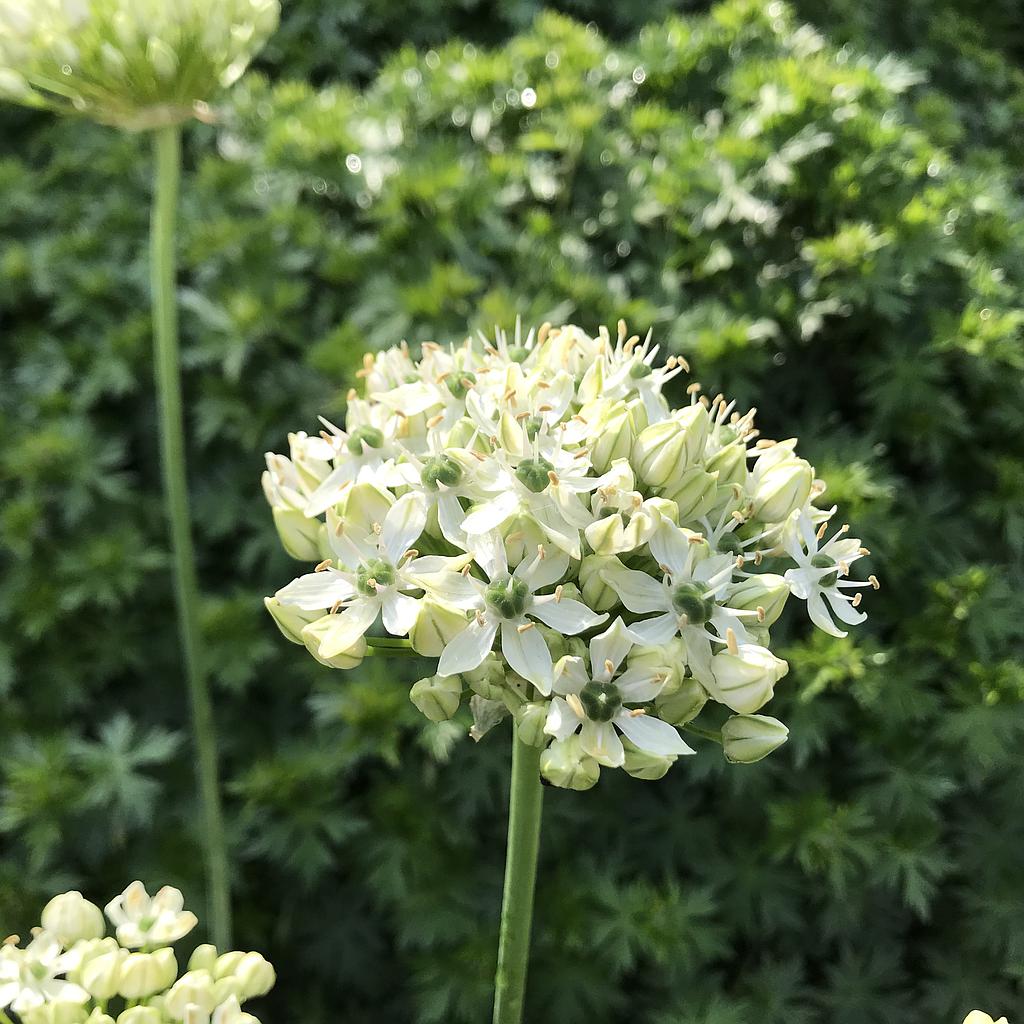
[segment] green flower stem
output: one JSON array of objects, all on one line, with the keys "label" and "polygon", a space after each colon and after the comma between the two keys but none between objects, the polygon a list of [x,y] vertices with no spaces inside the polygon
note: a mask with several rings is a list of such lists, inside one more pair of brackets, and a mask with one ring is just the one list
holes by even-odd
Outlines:
[{"label": "green flower stem", "polygon": [[0,1010],[0,1024],[13,1024],[13,1022],[9,1016],[2,1010]]},{"label": "green flower stem", "polygon": [[543,790],[540,780],[540,763],[541,749],[522,743],[513,727],[513,744],[506,862],[494,1002],[493,1024],[521,1024],[528,959],[542,810]]},{"label": "green flower stem", "polygon": [[704,728],[696,725],[687,724],[683,726],[683,730],[692,734],[715,742],[721,745],[722,741],[721,732]]},{"label": "green flower stem", "polygon": [[227,852],[219,789],[216,740],[212,703],[200,650],[198,605],[199,595],[188,503],[176,301],[175,231],[181,157],[180,126],[163,127],[154,133],[155,183],[151,222],[151,279],[155,348],[155,371],[159,411],[161,462],[174,565],[174,580],[180,640],[190,699],[203,830],[209,920],[214,944],[222,950],[230,946],[231,916]]}]

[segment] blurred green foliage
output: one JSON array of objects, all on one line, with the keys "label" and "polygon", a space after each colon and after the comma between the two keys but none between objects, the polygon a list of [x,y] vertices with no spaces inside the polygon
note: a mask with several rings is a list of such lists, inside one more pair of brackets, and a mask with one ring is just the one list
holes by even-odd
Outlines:
[{"label": "blurred green foliage", "polygon": [[[595,28],[522,5],[342,5],[294,2],[264,65],[277,83],[248,79],[218,129],[194,128],[183,208],[181,295],[195,503],[209,645],[224,753],[240,945],[265,949],[282,977],[264,1020],[469,1022],[487,1018],[503,858],[507,737],[468,742],[464,722],[425,725],[406,697],[416,667],[370,659],[354,674],[326,671],[277,635],[258,600],[295,574],[277,543],[258,486],[262,455],[323,412],[337,417],[363,348],[452,337],[514,319],[628,320],[689,357],[705,386],[756,404],[767,436],[796,434],[869,547],[883,586],[854,642],[814,637],[796,623],[784,649],[793,667],[777,698],[792,741],[756,768],[727,767],[710,747],[654,785],[611,774],[591,793],[548,792],[528,1018],[532,1024],[770,1024],[958,1021],[975,1004],[1012,1014],[1024,1004],[1024,908],[1020,880],[1024,649],[1024,221],[1020,189],[1021,35],[1010,4],[836,4],[814,12],[821,36],[783,5],[730,0],[703,16],[581,2],[568,10],[623,38],[648,17],[665,19],[616,44]],[[194,792],[159,493],[144,252],[150,167],[144,139],[4,110],[8,148],[0,161],[0,781],[0,923],[24,931],[45,894],[72,884],[101,900],[132,876],[181,884],[198,907],[202,897]],[[408,39],[431,52],[402,50],[375,73],[381,52]],[[366,87],[322,84],[342,72]]]}]

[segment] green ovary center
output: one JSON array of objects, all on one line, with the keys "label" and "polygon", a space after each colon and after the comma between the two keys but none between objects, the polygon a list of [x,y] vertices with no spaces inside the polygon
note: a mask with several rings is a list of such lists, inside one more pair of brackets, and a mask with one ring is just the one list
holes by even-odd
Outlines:
[{"label": "green ovary center", "polygon": [[[830,556],[822,554],[817,554],[811,558],[810,563],[812,567],[820,569],[835,568],[837,563]],[[838,571],[833,571],[822,576],[818,581],[819,585],[826,588],[834,586],[838,580]]]},{"label": "green ovary center", "polygon": [[554,465],[542,457],[523,459],[516,469],[515,474],[518,480],[529,490],[533,493],[540,493],[546,489],[550,482],[549,475],[554,469]]},{"label": "green ovary center", "polygon": [[386,559],[374,558],[359,566],[356,575],[356,589],[365,596],[373,596],[379,588],[385,588],[394,584],[396,579],[395,569]]},{"label": "green ovary center", "polygon": [[588,717],[592,721],[600,723],[611,721],[620,710],[623,702],[618,687],[612,682],[590,681],[579,694],[581,703]]},{"label": "green ovary center", "polygon": [[455,398],[460,399],[464,398],[472,385],[476,383],[477,378],[471,371],[461,371],[455,370],[447,378],[447,385],[450,392]]},{"label": "green ovary center", "polygon": [[684,583],[676,586],[672,589],[671,598],[673,607],[678,614],[686,616],[690,624],[701,625],[709,620],[714,610],[715,604],[714,600],[706,596],[708,592],[707,588],[697,583]]},{"label": "green ovary center", "polygon": [[368,426],[361,426],[352,432],[347,441],[347,448],[354,455],[363,455],[363,444],[371,448],[381,448],[384,443],[384,436],[381,430]]},{"label": "green ovary center", "polygon": [[485,591],[485,602],[488,608],[504,619],[516,619],[522,616],[526,607],[530,593],[528,586],[521,580],[512,577],[506,581],[492,582]]},{"label": "green ovary center", "polygon": [[450,456],[443,454],[428,459],[425,463],[421,475],[422,484],[432,491],[436,491],[439,485],[451,487],[459,483],[463,472],[461,466]]}]

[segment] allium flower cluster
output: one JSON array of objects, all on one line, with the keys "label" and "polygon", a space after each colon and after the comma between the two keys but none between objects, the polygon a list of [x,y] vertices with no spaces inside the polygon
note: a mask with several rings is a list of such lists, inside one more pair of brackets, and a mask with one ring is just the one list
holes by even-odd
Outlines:
[{"label": "allium flower cluster", "polygon": [[185,937],[198,923],[194,913],[184,910],[182,892],[167,886],[151,897],[141,882],[135,881],[104,908],[115,934],[107,937],[104,913],[75,890],[56,896],[43,909],[40,925],[23,948],[15,935],[0,945],[0,1011],[12,1012],[21,1024],[257,1024],[257,1018],[241,1010],[243,1002],[266,994],[276,981],[273,967],[259,952],[229,952],[221,954],[209,944],[196,947],[181,977],[172,944]]},{"label": "allium flower cluster", "polygon": [[[431,720],[449,719],[470,690],[477,737],[504,712],[514,714],[520,738],[544,748],[542,771],[553,784],[582,789],[595,784],[601,767],[621,767],[638,778],[659,778],[679,755],[692,754],[679,727],[719,738],[730,761],[754,762],[786,740],[786,726],[760,713],[789,666],[770,651],[769,630],[791,595],[805,604],[813,624],[834,636],[864,619],[859,588],[875,584],[850,579],[851,565],[868,552],[815,503],[825,488],[791,441],[759,439],[752,411],[741,413],[721,395],[709,400],[691,383],[683,407],[670,408],[664,386],[689,368],[677,357],[660,364],[650,338],[631,337],[620,320],[616,337],[567,326],[443,346],[427,343],[417,361],[405,345],[363,359],[363,394],[349,393],[345,428],[326,421],[318,435],[291,434],[289,456],[268,453],[263,485],[283,544],[292,557],[318,564],[265,602],[285,635],[326,665],[350,669],[370,650],[406,642],[420,655],[439,658],[436,674],[415,684],[411,698]],[[711,731],[692,724],[708,703],[733,713]]]},{"label": "allium flower cluster", "polygon": [[130,129],[142,129],[177,123],[202,113],[214,93],[236,81],[276,27],[279,14],[278,0],[173,0],[0,0],[0,96],[28,104],[87,116],[97,121]]}]

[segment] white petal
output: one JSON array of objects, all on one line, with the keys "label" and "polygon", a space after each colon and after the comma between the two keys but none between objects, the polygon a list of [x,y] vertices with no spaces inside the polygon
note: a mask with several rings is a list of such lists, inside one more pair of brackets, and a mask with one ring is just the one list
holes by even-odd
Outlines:
[{"label": "white petal", "polygon": [[306,517],[315,518],[340,501],[346,490],[351,484],[354,473],[354,466],[346,460],[326,477],[310,496],[304,510]]},{"label": "white petal", "polygon": [[556,693],[565,695],[573,693],[579,693],[590,681],[590,676],[585,666],[582,658],[575,656],[563,656],[555,663],[553,688]]},{"label": "white petal", "polygon": [[600,763],[609,767],[620,767],[624,762],[625,753],[622,743],[610,722],[596,723],[588,720],[583,723],[580,734],[580,740],[582,749]]},{"label": "white petal", "polygon": [[827,611],[825,602],[820,593],[816,592],[810,594],[806,602],[808,614],[812,622],[819,628],[831,636],[842,638],[847,636],[846,632],[841,630],[835,625]]},{"label": "white petal", "polygon": [[457,572],[436,572],[427,574],[402,573],[404,577],[425,591],[431,596],[462,609],[467,610],[477,607],[483,608],[482,593],[483,588],[480,581]]},{"label": "white petal", "polygon": [[382,619],[385,629],[392,635],[398,637],[406,636],[414,624],[421,604],[413,598],[390,590],[384,594],[382,605]]},{"label": "white petal", "polygon": [[686,573],[692,546],[684,532],[668,520],[663,520],[650,539],[649,544],[651,552],[660,564],[666,565],[676,574]]},{"label": "white petal", "polygon": [[666,644],[678,631],[678,620],[674,614],[667,613],[653,618],[631,624],[630,630],[641,644],[650,645]]},{"label": "white petal", "polygon": [[484,569],[491,580],[504,580],[508,572],[507,557],[502,536],[496,531],[490,531],[470,538],[474,560]]},{"label": "white petal", "polygon": [[601,579],[611,587],[630,611],[641,613],[657,611],[662,612],[669,610],[669,601],[663,584],[646,573],[620,566],[604,570],[600,573]]},{"label": "white petal", "polygon": [[648,715],[632,716],[626,711],[622,711],[615,717],[615,723],[618,727],[637,748],[648,753],[660,756],[666,756],[696,753],[693,749],[686,744],[675,728],[667,723]]},{"label": "white petal", "polygon": [[[626,627],[621,618],[616,618],[608,628],[592,640],[590,647],[591,666],[594,678],[607,681],[618,667],[636,641],[634,634]],[[610,673],[605,663],[610,661],[613,666]]]},{"label": "white petal", "polygon": [[596,614],[583,603],[570,599],[555,600],[554,594],[535,598],[528,608],[527,613],[531,616],[538,619],[559,632],[568,635],[576,634],[603,623],[608,617],[607,613]]},{"label": "white petal", "polygon": [[834,614],[843,622],[850,625],[856,625],[866,620],[867,615],[853,607],[852,603],[839,594],[833,591],[825,591],[825,597]]},{"label": "white petal", "polygon": [[532,592],[536,592],[556,583],[565,575],[569,561],[568,555],[562,550],[555,548],[546,548],[544,558],[537,558],[525,559],[517,566],[513,576],[526,580]]},{"label": "white petal", "polygon": [[347,650],[359,639],[374,622],[380,609],[381,600],[375,597],[357,599],[343,611],[334,617],[328,628],[324,630],[318,651],[320,658],[330,659]]},{"label": "white petal", "polygon": [[338,601],[346,601],[355,594],[355,588],[345,575],[333,569],[304,575],[294,580],[276,593],[275,597],[284,604],[311,611],[329,609]]},{"label": "white petal", "polygon": [[480,665],[492,648],[497,628],[497,621],[490,616],[485,616],[482,625],[478,619],[472,620],[469,625],[446,645],[438,664],[438,674],[446,676],[472,670]]},{"label": "white petal", "polygon": [[501,647],[502,653],[512,669],[531,682],[545,695],[551,694],[553,680],[553,665],[550,652],[536,627],[519,631],[518,626],[525,623],[525,619],[519,622],[506,620],[502,622],[501,639]]},{"label": "white petal", "polygon": [[472,512],[467,515],[462,524],[464,531],[468,534],[483,534],[496,529],[505,523],[519,508],[519,499],[517,493],[509,491],[501,494],[482,504]]},{"label": "white petal", "polygon": [[546,734],[554,737],[559,740],[564,739],[576,731],[580,724],[580,720],[562,697],[555,696],[550,704],[544,730]]},{"label": "white petal", "polygon": [[616,679],[616,684],[624,701],[637,703],[653,700],[661,691],[666,680],[657,678],[655,673],[645,668],[630,668]]},{"label": "white petal", "polygon": [[386,514],[381,533],[381,546],[392,562],[397,562],[422,534],[427,518],[426,504],[422,494],[418,492],[410,492],[399,499]]},{"label": "white petal", "polygon": [[450,491],[443,491],[438,495],[437,502],[438,523],[445,539],[459,548],[466,549],[467,543],[464,522],[466,515],[457,495]]}]

